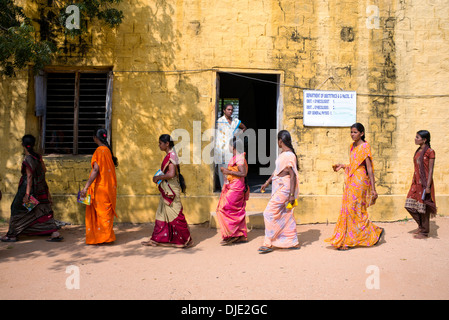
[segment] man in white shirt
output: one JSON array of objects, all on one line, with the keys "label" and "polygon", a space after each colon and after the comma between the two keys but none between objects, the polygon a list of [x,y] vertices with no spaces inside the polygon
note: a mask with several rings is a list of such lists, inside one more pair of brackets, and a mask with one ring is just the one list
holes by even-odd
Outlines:
[{"label": "man in white shirt", "polygon": [[232,119],[233,109],[233,104],[227,104],[223,110],[223,116],[218,119],[216,124],[215,147],[214,154],[215,164],[217,169],[220,182],[220,186],[222,187],[224,183],[224,178],[222,173],[219,167],[227,167],[228,162],[230,161],[233,155],[229,148],[229,144],[231,139],[238,134],[239,129],[241,129],[243,133],[247,128],[240,120],[236,118]]}]

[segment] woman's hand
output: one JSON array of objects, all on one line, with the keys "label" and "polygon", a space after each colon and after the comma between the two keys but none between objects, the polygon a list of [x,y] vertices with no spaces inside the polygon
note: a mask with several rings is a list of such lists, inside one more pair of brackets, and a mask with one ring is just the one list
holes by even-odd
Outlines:
[{"label": "woman's hand", "polygon": [[159,176],[153,176],[153,182],[156,183],[160,180],[161,180]]},{"label": "woman's hand", "polygon": [[430,194],[431,192],[431,188],[430,187],[426,187],[425,192],[427,193],[425,194]]},{"label": "woman's hand", "polygon": [[88,188],[86,187],[85,187],[80,191],[80,195],[81,197],[85,197],[87,193]]},{"label": "woman's hand", "polygon": [[333,170],[336,172],[345,167],[344,166],[343,164],[335,164],[333,165],[332,166]]},{"label": "woman's hand", "polygon": [[288,202],[292,205],[294,205],[295,199],[294,195],[290,195],[288,199]]},{"label": "woman's hand", "polygon": [[372,194],[371,204],[375,204],[376,201],[378,197],[378,195],[375,189],[374,191],[373,189]]},{"label": "woman's hand", "polygon": [[30,199],[30,195],[29,194],[25,194],[24,198],[23,199],[23,203],[28,203]]},{"label": "woman's hand", "polygon": [[264,193],[266,188],[267,188],[269,184],[268,181],[264,183],[261,187],[260,192],[263,193]]}]

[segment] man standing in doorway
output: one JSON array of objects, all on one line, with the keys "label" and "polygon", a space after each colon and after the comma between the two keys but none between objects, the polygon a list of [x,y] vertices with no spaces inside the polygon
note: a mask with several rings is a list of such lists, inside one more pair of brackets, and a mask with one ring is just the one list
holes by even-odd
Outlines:
[{"label": "man standing in doorway", "polygon": [[245,125],[237,118],[232,118],[234,108],[232,104],[227,104],[222,111],[224,115],[217,120],[216,128],[215,145],[214,156],[216,168],[218,171],[218,175],[221,188],[224,183],[224,178],[222,173],[220,169],[222,166],[226,168],[228,163],[232,159],[233,155],[229,148],[230,141],[233,137],[237,135],[239,128],[243,133],[247,129]]}]

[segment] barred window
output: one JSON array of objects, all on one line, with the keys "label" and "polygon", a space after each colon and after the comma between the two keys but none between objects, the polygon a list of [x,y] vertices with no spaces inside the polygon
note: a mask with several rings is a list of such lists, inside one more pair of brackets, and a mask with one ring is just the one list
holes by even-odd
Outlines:
[{"label": "barred window", "polygon": [[43,125],[43,146],[45,154],[92,154],[97,147],[92,138],[96,129],[105,128],[110,132],[110,123],[111,85],[112,77],[111,72],[98,72],[76,71],[74,72],[49,72],[45,73],[46,81],[46,104]]}]

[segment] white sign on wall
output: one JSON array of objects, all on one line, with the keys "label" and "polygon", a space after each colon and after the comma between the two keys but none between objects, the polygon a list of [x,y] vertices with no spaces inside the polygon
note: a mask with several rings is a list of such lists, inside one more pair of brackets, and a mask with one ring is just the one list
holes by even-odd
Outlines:
[{"label": "white sign on wall", "polygon": [[303,116],[304,126],[346,127],[348,127],[356,122],[356,91],[333,91],[311,90],[303,90],[303,97]]}]

